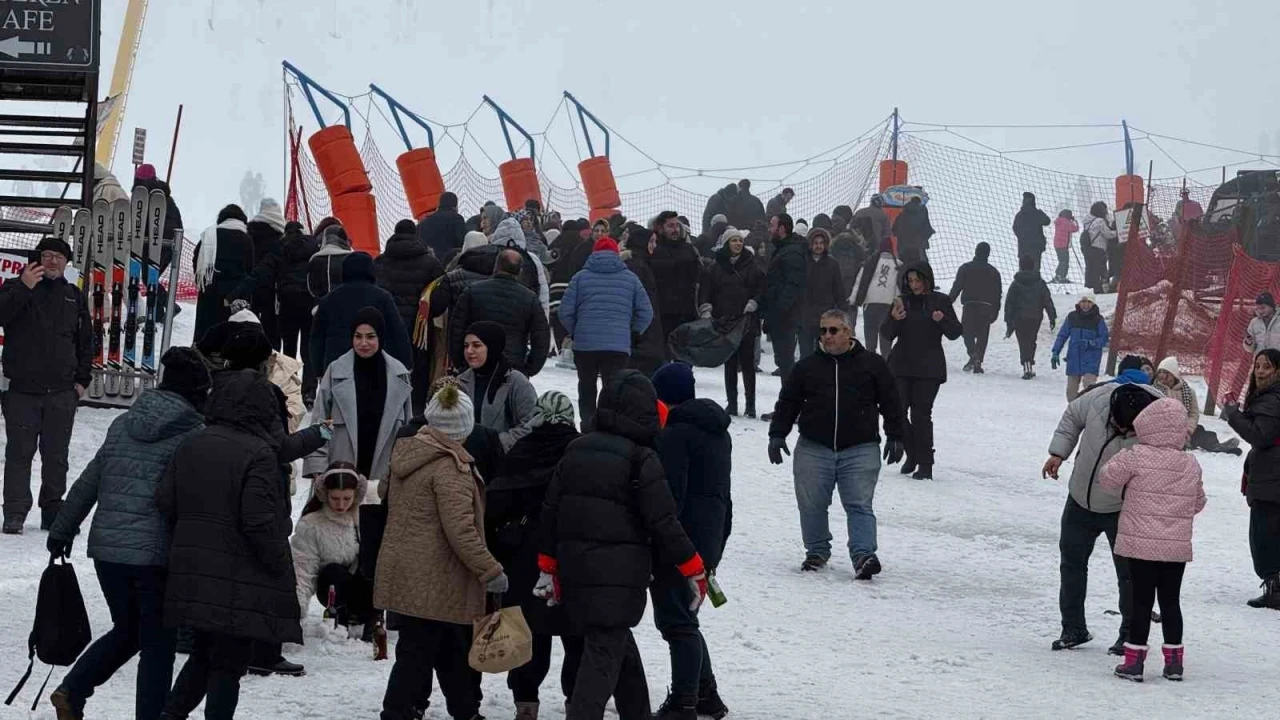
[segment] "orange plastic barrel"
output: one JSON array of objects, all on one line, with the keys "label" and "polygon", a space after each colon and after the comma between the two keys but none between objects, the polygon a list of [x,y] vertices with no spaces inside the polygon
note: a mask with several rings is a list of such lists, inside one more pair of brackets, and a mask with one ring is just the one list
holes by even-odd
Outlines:
[{"label": "orange plastic barrel", "polygon": [[622,204],[609,158],[601,156],[589,158],[581,162],[578,167],[587,199],[589,208],[593,210],[618,208]]},{"label": "orange plastic barrel", "polygon": [[434,151],[429,148],[420,148],[405,152],[398,157],[396,162],[412,215],[414,219],[420,219],[434,212],[438,207],[440,197],[445,190],[444,182]]},{"label": "orange plastic barrel", "polygon": [[1145,203],[1145,196],[1144,181],[1141,175],[1123,175],[1117,177],[1115,181],[1115,209],[1123,209],[1129,202]]},{"label": "orange plastic barrel", "polygon": [[340,221],[348,236],[354,251],[365,252],[376,257],[380,252],[380,243],[377,219],[376,202],[374,196],[368,192],[358,192],[339,195],[332,197],[332,208],[334,216]]},{"label": "orange plastic barrel", "polygon": [[534,162],[531,158],[519,158],[500,164],[499,171],[508,210],[517,211],[523,208],[526,201],[532,199],[541,203],[541,196],[538,179]]},{"label": "orange plastic barrel", "polygon": [[882,193],[892,186],[906,184],[908,177],[908,165],[905,161],[899,160],[882,160],[879,165],[879,192]]},{"label": "orange plastic barrel", "polygon": [[373,188],[349,128],[342,125],[334,125],[319,130],[308,139],[308,144],[322,178],[331,197],[335,198],[343,194],[368,192]]}]

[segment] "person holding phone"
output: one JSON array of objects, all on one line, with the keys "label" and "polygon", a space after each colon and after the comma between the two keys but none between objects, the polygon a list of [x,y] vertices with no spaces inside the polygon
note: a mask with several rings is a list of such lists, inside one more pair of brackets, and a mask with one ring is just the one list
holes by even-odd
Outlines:
[{"label": "person holding phone", "polygon": [[84,294],[64,276],[71,253],[69,245],[59,238],[47,237],[40,242],[19,278],[0,285],[0,326],[4,331],[3,373],[10,383],[0,402],[5,420],[6,443],[3,491],[3,534],[21,534],[33,503],[31,488],[31,463],[38,447],[41,453],[42,473],[38,503],[41,510],[41,529],[49,530],[58,514],[66,488],[69,445],[77,404],[89,384],[92,347],[90,319]]}]

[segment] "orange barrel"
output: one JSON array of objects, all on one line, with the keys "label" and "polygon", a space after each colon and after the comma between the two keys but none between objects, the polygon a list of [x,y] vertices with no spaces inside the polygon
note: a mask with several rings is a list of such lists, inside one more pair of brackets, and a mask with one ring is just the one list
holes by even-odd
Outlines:
[{"label": "orange barrel", "polygon": [[530,199],[537,200],[541,204],[541,195],[534,161],[530,158],[518,158],[501,164],[499,170],[501,180],[508,209],[514,212],[523,209],[525,202]]},{"label": "orange barrel", "polygon": [[609,159],[602,156],[589,158],[581,162],[578,166],[589,208],[593,210],[607,209],[611,210],[620,207],[621,202],[615,179]]},{"label": "orange barrel", "polygon": [[319,130],[308,139],[308,144],[331,199],[346,193],[370,192],[372,186],[350,130],[343,125],[334,125]]},{"label": "orange barrel", "polygon": [[380,243],[375,198],[370,192],[355,192],[332,197],[332,210],[335,217],[340,221],[348,236],[354,251],[365,252],[376,257],[380,252]]},{"label": "orange barrel", "polygon": [[420,148],[405,152],[398,157],[396,162],[412,215],[414,219],[420,219],[434,212],[438,207],[440,197],[445,190],[444,181],[433,150],[429,148]]},{"label": "orange barrel", "polygon": [[882,160],[879,165],[879,192],[883,193],[891,186],[906,184],[908,177],[908,165],[905,161],[897,160]]},{"label": "orange barrel", "polygon": [[1115,181],[1115,204],[1113,209],[1123,209],[1125,205],[1131,202],[1140,203],[1145,203],[1144,179],[1138,175],[1123,175],[1117,177]]}]

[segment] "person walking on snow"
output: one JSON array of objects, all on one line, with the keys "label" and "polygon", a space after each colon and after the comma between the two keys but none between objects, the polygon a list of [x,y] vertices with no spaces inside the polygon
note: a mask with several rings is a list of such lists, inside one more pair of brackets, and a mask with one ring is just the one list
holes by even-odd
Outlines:
[{"label": "person walking on snow", "polygon": [[[454,192],[445,191],[439,198],[438,209],[422,218],[413,232],[421,242],[429,248],[437,259],[443,263],[445,258],[462,246],[466,233],[466,221],[458,212],[458,197]],[[397,234],[402,231],[397,227]]]},{"label": "person walking on snow", "polygon": [[758,304],[765,289],[765,277],[755,262],[754,253],[745,247],[743,231],[730,227],[721,238],[721,243],[715,254],[715,263],[705,275],[700,287],[700,311],[703,316],[731,322],[746,317],[746,327],[737,351],[725,362],[724,375],[726,394],[726,410],[730,416],[738,416],[738,373],[742,374],[745,397],[745,416],[753,419],[756,415],[756,366],[754,354],[755,343],[759,335]]},{"label": "person walking on snow", "polygon": [[663,211],[654,222],[657,235],[657,245],[650,256],[649,264],[658,282],[658,292],[660,308],[653,310],[661,316],[662,326],[668,335],[681,325],[697,319],[697,287],[702,271],[701,261],[697,251],[684,235],[682,224],[674,211]]},{"label": "person walking on snow", "polygon": [[[429,246],[421,240],[412,221],[402,220],[395,226],[395,233],[387,240],[383,252],[374,260],[376,284],[392,295],[402,323],[407,330],[414,327],[423,291],[444,273],[443,265],[433,254]],[[427,391],[433,381],[431,334],[427,333],[426,348],[415,345],[411,348],[412,358],[412,404],[415,414],[421,414],[428,398]]]},{"label": "person walking on snow", "polygon": [[883,460],[891,465],[903,460],[906,431],[904,407],[888,365],[881,357],[864,349],[855,337],[847,314],[835,309],[822,315],[820,327],[821,350],[801,360],[783,383],[769,432],[769,462],[782,465],[782,453],[790,454],[785,440],[798,422],[800,435],[794,462],[794,481],[806,557],[800,569],[813,572],[824,568],[830,559],[832,538],[828,525],[828,513],[833,491],[838,488],[847,518],[848,546],[857,579],[869,579],[882,569],[877,553],[876,519],[872,505],[881,465],[879,414],[885,422]]},{"label": "person walking on snow", "polygon": [[[503,355],[505,333],[498,324],[486,321],[471,324],[463,336],[464,349],[463,353],[468,369],[456,378],[459,386],[472,402],[477,423],[498,433],[502,452],[506,451],[531,431],[529,424],[536,412],[537,394],[527,377],[508,365]],[[484,458],[476,458],[478,466]]]},{"label": "person walking on snow", "polygon": [[962,304],[962,333],[969,359],[963,369],[978,374],[984,374],[983,364],[989,339],[990,328],[995,322],[999,314],[1003,292],[1002,274],[989,262],[990,244],[981,241],[975,248],[974,260],[961,265],[948,295],[953,304],[959,298]]},{"label": "person walking on snow", "polygon": [[892,231],[898,242],[898,253],[905,263],[927,262],[927,252],[930,246],[930,239],[935,233],[926,207],[920,197],[913,197],[894,221]]},{"label": "person walking on snow", "polygon": [[389,292],[376,285],[375,266],[373,258],[365,252],[349,253],[342,262],[343,282],[317,303],[310,338],[312,359],[316,364],[317,377],[322,376],[336,359],[351,350],[351,333],[355,316],[366,307],[372,307],[381,313],[386,331],[379,334],[380,348],[411,370],[413,361],[409,333],[402,320],[393,297]]},{"label": "person walking on snow", "polygon": [[545,311],[534,292],[525,287],[520,281],[521,268],[524,261],[520,253],[514,249],[508,248],[499,252],[493,275],[490,279],[482,280],[467,288],[450,309],[450,348],[454,368],[465,365],[463,335],[472,324],[485,321],[494,322],[502,328],[506,336],[504,356],[509,366],[529,377],[536,376],[542,369],[549,354],[551,335]]},{"label": "person walking on snow", "polygon": [[1021,208],[1015,216],[1012,228],[1017,240],[1018,258],[1030,257],[1032,261],[1032,270],[1038,274],[1041,270],[1041,260],[1045,247],[1044,228],[1051,224],[1049,217],[1036,206],[1036,196],[1030,192],[1024,192]]},{"label": "person walking on snow", "polygon": [[1085,264],[1085,285],[1097,293],[1101,293],[1108,289],[1108,245],[1118,242],[1118,233],[1108,218],[1109,213],[1106,203],[1100,201],[1092,204],[1089,218],[1085,223],[1081,241]]},{"label": "person walking on snow", "polygon": [[861,272],[852,305],[863,308],[864,343],[869,351],[887,356],[891,342],[883,337],[883,324],[898,296],[902,263],[897,256],[890,238],[879,241],[879,251],[869,257]]},{"label": "person walking on snow", "polygon": [[1044,316],[1048,316],[1051,332],[1056,329],[1057,313],[1049,290],[1031,256],[1023,256],[1020,260],[1020,268],[1009,288],[1004,312],[1007,329],[1006,340],[1016,332],[1023,372],[1022,380],[1035,378],[1035,361],[1037,338]]},{"label": "person walking on snow", "polygon": [[[1062,618],[1062,634],[1053,644],[1053,650],[1072,648],[1092,640],[1084,617],[1089,558],[1099,535],[1104,534],[1114,550],[1122,499],[1099,485],[1099,473],[1104,464],[1123,448],[1133,444],[1132,427],[1121,427],[1112,415],[1117,393],[1123,393],[1124,405],[1132,407],[1161,398],[1163,393],[1150,385],[1152,379],[1140,369],[1151,364],[1145,358],[1129,355],[1120,362],[1120,373],[1115,380],[1093,387],[1068,404],[1050,443],[1049,454],[1042,471],[1043,476],[1058,479],[1063,462],[1078,449],[1069,482],[1070,493],[1061,518],[1060,551],[1060,610]],[[1108,651],[1121,656],[1130,626],[1130,575],[1126,559],[1112,553],[1119,588],[1120,632],[1116,642]]]},{"label": "person walking on snow", "polygon": [[784,213],[771,216],[769,223],[769,232],[773,247],[769,262],[761,310],[764,314],[764,325],[772,344],[777,370],[775,374],[784,377],[790,373],[796,362],[795,354],[798,330],[803,316],[803,306],[806,284],[808,247],[804,239],[795,234],[793,222],[789,215]]},{"label": "person walking on snow", "polygon": [[1056,370],[1060,364],[1060,355],[1065,345],[1067,349],[1066,373],[1067,377],[1066,394],[1068,403],[1074,400],[1080,395],[1081,388],[1089,388],[1096,382],[1100,371],[1103,352],[1109,341],[1107,325],[1091,294],[1084,294],[1061,327],[1052,348],[1051,367]]},{"label": "person walking on snow", "polygon": [[0,397],[0,406],[3,410],[6,440],[3,491],[3,534],[20,534],[32,506],[31,465],[38,448],[41,456],[41,484],[38,501],[43,531],[51,528],[62,504],[69,464],[68,456],[77,405],[90,383],[93,348],[90,320],[84,293],[64,277],[71,249],[63,240],[51,237],[43,239],[35,249],[40,259],[29,262],[18,277],[0,285],[0,325],[4,331],[4,353],[3,372],[10,385]]},{"label": "person walking on snow", "polygon": [[847,293],[842,293],[843,281],[839,264],[829,254],[830,236],[827,230],[815,228],[808,235],[809,258],[806,263],[806,278],[801,320],[799,328],[799,354],[803,357],[816,351],[818,347],[818,331],[821,313],[831,309],[844,309],[848,297]]},{"label": "person walking on snow", "polygon": [[1072,236],[1080,230],[1079,225],[1074,218],[1071,209],[1062,209],[1054,223],[1054,247],[1057,258],[1057,267],[1052,282],[1061,284],[1068,282],[1068,274],[1070,267],[1070,245]]},{"label": "person walking on snow", "polygon": [[1277,322],[1276,301],[1271,293],[1264,291],[1257,296],[1254,311],[1255,317],[1249,322],[1243,342],[1244,349],[1252,355],[1267,349],[1280,349],[1280,322]]},{"label": "person walking on snow", "polygon": [[[254,247],[254,269],[270,256],[280,257],[282,249],[282,240],[286,227],[286,221],[279,205],[274,199],[264,198],[261,202],[258,214],[248,221],[246,228]],[[263,283],[255,286],[252,302],[252,308],[260,321],[274,350],[279,350],[281,345],[281,333],[277,315],[278,299],[274,285]]]},{"label": "person walking on snow", "polygon": [[1184,665],[1183,622],[1179,594],[1186,565],[1192,560],[1193,519],[1206,506],[1201,467],[1194,457],[1183,450],[1188,434],[1185,411],[1179,401],[1166,397],[1149,404],[1133,422],[1137,443],[1116,453],[1102,468],[1098,487],[1123,499],[1113,553],[1128,559],[1131,581],[1129,615],[1131,623],[1124,647],[1124,662],[1114,669],[1119,678],[1142,682],[1154,604],[1158,595],[1164,639],[1164,678],[1175,681],[1182,681]]},{"label": "person walking on snow", "polygon": [[883,197],[878,193],[872,195],[868,206],[860,209],[854,213],[851,223],[855,223],[864,218],[870,221],[872,226],[872,237],[867,237],[868,243],[874,246],[891,237],[891,225],[887,213],[883,208]]}]

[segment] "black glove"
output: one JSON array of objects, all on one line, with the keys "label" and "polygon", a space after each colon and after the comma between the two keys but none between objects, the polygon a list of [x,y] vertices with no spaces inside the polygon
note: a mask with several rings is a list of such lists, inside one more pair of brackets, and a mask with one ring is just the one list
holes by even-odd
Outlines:
[{"label": "black glove", "polygon": [[1051,368],[1054,370],[1058,369],[1060,364],[1060,357],[1056,354],[1051,357]]},{"label": "black glove", "polygon": [[1050,321],[1050,327],[1051,331],[1055,330],[1056,328],[1056,318],[1051,318]]},{"label": "black glove", "polygon": [[55,557],[69,557],[72,546],[72,541],[64,541],[56,539],[52,536],[47,537],[46,547],[50,554]]},{"label": "black glove", "polygon": [[905,449],[902,440],[889,439],[885,444],[883,452],[883,458],[887,464],[892,465],[899,463],[902,459],[905,453]]},{"label": "black glove", "polygon": [[771,464],[778,465],[783,463],[782,453],[786,453],[789,457],[791,454],[787,445],[785,437],[771,437],[769,441],[768,454]]},{"label": "black glove", "polygon": [[1009,339],[1014,333],[1014,329],[1012,326],[1008,326],[1007,329],[1006,336],[1005,334],[1005,339]]}]

